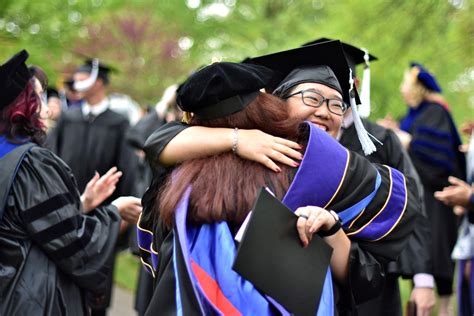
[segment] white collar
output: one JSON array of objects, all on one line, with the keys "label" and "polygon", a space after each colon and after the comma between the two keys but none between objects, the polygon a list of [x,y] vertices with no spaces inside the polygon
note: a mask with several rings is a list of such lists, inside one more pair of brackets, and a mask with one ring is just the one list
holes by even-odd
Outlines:
[{"label": "white collar", "polygon": [[108,98],[104,98],[101,102],[93,106],[92,107],[89,103],[85,102],[82,107],[82,112],[85,117],[91,114],[95,116],[97,116],[101,114],[107,110],[109,106]]}]

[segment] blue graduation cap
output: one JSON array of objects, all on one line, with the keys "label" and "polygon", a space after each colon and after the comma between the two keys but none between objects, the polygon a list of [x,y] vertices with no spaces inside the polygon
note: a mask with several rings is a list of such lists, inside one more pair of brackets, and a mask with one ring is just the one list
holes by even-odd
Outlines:
[{"label": "blue graduation cap", "polygon": [[443,91],[437,82],[435,77],[425,68],[420,64],[416,62],[411,62],[410,66],[411,68],[415,67],[419,69],[419,72],[417,76],[417,79],[428,89],[435,92],[440,93]]}]

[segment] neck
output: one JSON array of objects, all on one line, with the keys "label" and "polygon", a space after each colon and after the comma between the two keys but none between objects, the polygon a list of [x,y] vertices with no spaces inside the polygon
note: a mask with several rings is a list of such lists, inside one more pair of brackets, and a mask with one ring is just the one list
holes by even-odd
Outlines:
[{"label": "neck", "polygon": [[101,91],[89,97],[86,100],[89,105],[92,106],[98,105],[100,103],[106,98],[106,94],[105,91]]}]

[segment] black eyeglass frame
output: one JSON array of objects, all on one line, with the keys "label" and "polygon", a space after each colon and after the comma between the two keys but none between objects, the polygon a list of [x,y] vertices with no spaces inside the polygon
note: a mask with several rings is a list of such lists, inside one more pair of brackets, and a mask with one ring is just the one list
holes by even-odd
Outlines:
[{"label": "black eyeglass frame", "polygon": [[[312,89],[307,89],[305,90],[301,90],[293,93],[289,95],[283,97],[283,99],[287,99],[296,95],[301,94],[301,98],[303,103],[308,106],[316,108],[320,107],[322,104],[326,102],[326,105],[330,113],[340,116],[343,116],[345,112],[346,112],[348,108],[347,104],[343,101],[339,99],[330,99],[325,97],[321,94],[317,92]],[[320,103],[317,105],[310,105],[305,102],[304,92],[310,92],[318,95],[322,98]],[[342,103],[342,114],[333,112],[330,107],[329,104],[330,101],[338,101]]]}]

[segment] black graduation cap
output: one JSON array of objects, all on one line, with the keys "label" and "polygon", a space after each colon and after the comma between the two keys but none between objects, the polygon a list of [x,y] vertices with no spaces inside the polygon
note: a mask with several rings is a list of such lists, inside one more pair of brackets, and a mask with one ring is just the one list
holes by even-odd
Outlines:
[{"label": "black graduation cap", "polygon": [[296,228],[297,216],[288,208],[263,188],[260,192],[242,239],[233,265],[234,270],[248,280],[258,289],[275,300],[294,315],[316,315],[331,257],[332,249],[320,236],[314,235],[307,248],[303,248]]},{"label": "black graduation cap", "polygon": [[49,87],[46,89],[47,95],[48,100],[50,98],[60,98],[59,93],[57,89],[53,87]]},{"label": "black graduation cap", "polygon": [[192,74],[179,88],[177,92],[177,104],[183,111],[190,112],[202,119],[212,119],[229,115],[241,110],[257,97],[259,90],[268,86],[273,77],[273,72],[269,69],[263,66],[251,64],[245,64],[226,62],[219,62],[210,65],[199,70]]},{"label": "black graduation cap", "polygon": [[292,88],[300,84],[309,82],[318,83],[328,86],[338,91],[342,94],[344,102],[349,106],[353,107],[352,114],[358,137],[365,155],[368,155],[377,150],[372,141],[361,120],[357,111],[356,105],[361,103],[359,96],[355,87],[351,69],[348,64],[340,41],[334,40],[292,49],[250,59],[249,62],[266,66],[279,73],[281,77],[280,83],[272,89],[274,94],[281,97],[286,96]]},{"label": "black graduation cap", "polygon": [[[364,54],[365,56],[365,51],[359,48],[344,42],[341,42],[342,47],[348,63],[352,70],[355,76],[356,67],[355,66],[360,64],[365,63]],[[301,46],[306,46],[323,43],[329,41],[333,41],[333,39],[325,38],[324,37],[308,42]],[[378,59],[378,58],[370,54],[369,55],[369,61],[374,61]]]},{"label": "black graduation cap", "polygon": [[[117,72],[117,69],[111,66],[99,61],[98,64],[98,78],[101,78],[106,84],[109,83],[109,74],[112,73]],[[80,66],[76,69],[75,73],[83,72],[87,73],[91,73],[93,68],[94,60],[96,59],[92,58],[87,58],[84,63],[84,64]]]},{"label": "black graduation cap", "polygon": [[74,80],[73,78],[69,78],[63,81],[64,85],[66,85],[67,86],[69,90],[74,91],[75,91],[74,86]]},{"label": "black graduation cap", "polygon": [[32,76],[25,62],[28,59],[29,55],[26,50],[22,50],[0,66],[0,109],[1,109],[9,105],[20,95],[27,85]]},{"label": "black graduation cap", "polygon": [[[341,92],[346,103],[350,105],[349,85],[350,75],[349,66],[346,59],[340,42],[335,40],[288,50],[262,56],[251,58],[248,62],[265,66],[279,73],[282,79],[277,87],[274,87],[274,94],[282,96],[288,92],[293,87],[301,83],[310,82],[315,82],[327,85]],[[361,103],[356,91],[354,88],[356,103]]]}]

